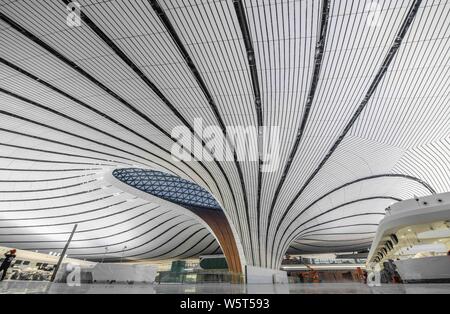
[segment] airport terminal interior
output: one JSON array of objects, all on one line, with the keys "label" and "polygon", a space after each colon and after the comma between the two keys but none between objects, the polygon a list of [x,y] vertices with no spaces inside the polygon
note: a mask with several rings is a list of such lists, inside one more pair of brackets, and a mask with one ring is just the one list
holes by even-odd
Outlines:
[{"label": "airport terminal interior", "polygon": [[450,293],[450,0],[0,0],[0,280],[0,294],[142,293],[155,294],[314,294],[337,293],[361,294]]}]

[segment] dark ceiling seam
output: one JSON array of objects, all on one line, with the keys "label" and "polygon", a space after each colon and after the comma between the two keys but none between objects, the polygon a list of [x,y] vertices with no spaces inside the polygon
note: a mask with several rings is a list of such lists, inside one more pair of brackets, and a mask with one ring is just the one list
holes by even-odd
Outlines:
[{"label": "dark ceiling seam", "polygon": [[[57,115],[96,131],[100,133],[111,137],[121,142],[142,150],[160,159],[161,158],[146,150],[134,144],[124,140],[90,125],[45,106],[21,96],[4,89],[0,87],[0,92],[12,97],[16,98],[29,104]],[[19,119],[20,119],[61,132],[95,143],[99,145],[123,152],[136,157],[141,158],[157,165],[169,171],[171,171],[158,163],[141,156],[135,154],[113,146],[90,139],[65,131],[47,125],[6,111],[0,110],[0,113]],[[147,165],[139,161],[130,158],[85,148],[81,148],[78,146],[60,142],[55,140],[46,139],[41,137],[1,128],[2,131],[16,134],[37,139],[71,147],[72,147],[115,157],[141,164]],[[0,57],[0,62],[3,62],[1,58]]]},{"label": "dark ceiling seam", "polygon": [[[250,71],[255,103],[255,107],[257,118],[257,126],[262,128],[263,124],[262,102],[260,85],[258,76],[258,72],[256,62],[256,57],[251,36],[244,6],[241,0],[233,0],[235,10],[239,24],[247,54],[247,59]],[[259,250],[259,259],[261,264],[262,259],[261,254],[260,231],[261,214],[260,211],[261,203],[262,175],[262,171],[263,163],[261,154],[263,149],[262,136],[258,131],[257,147],[260,155],[258,161],[257,204],[257,208],[256,212],[257,216],[257,239]],[[252,253],[253,263],[255,263],[254,257],[253,246],[251,249]],[[250,231],[250,221],[247,213],[248,226]],[[250,235],[250,244],[252,243]]]},{"label": "dark ceiling seam", "polygon": [[[391,90],[385,89],[378,93],[378,101],[390,97],[395,93],[398,95],[402,95],[397,104],[401,109],[390,113],[389,118],[399,122],[400,124],[406,122],[405,118],[413,107],[410,104],[410,99],[418,99],[425,95],[419,96],[426,86],[427,82],[435,77],[447,77],[444,71],[445,67],[433,73],[427,72],[428,66],[423,67],[425,75],[408,71],[405,75],[400,74],[401,80],[396,75],[392,75],[396,70],[384,81],[384,86],[397,86]],[[421,56],[415,63],[422,64],[427,59],[434,59],[437,64],[442,64],[446,58],[447,54],[439,48],[446,47],[448,40],[438,39],[445,23],[441,23],[438,31],[438,23],[433,23],[435,27],[431,28],[419,27],[410,32],[407,37],[407,45],[401,55],[396,60],[396,64],[393,65],[394,70],[402,67],[415,56]],[[410,147],[421,142],[420,138],[426,124],[420,125],[415,128],[414,137],[409,136],[407,141],[403,140],[399,141],[394,139],[396,132],[389,132],[390,128],[381,128],[377,125],[372,125],[372,129],[366,127],[370,119],[366,119],[366,124],[359,123],[359,129],[363,128],[366,133],[373,133],[376,127],[376,133],[390,143],[394,142],[394,146]],[[418,17],[416,24],[419,25],[425,24],[429,21],[445,20],[448,16],[448,11],[446,17],[442,16],[445,10],[429,10],[426,3],[422,12]],[[434,97],[433,101],[427,100],[430,94],[434,92],[435,88],[427,88],[429,94],[422,101],[427,103],[427,107],[432,108],[436,106],[436,102],[440,97]],[[417,49],[409,49],[415,42],[422,43]],[[427,110],[429,114],[434,111],[435,116],[430,121],[435,119],[440,114],[433,110]],[[432,39],[426,44],[420,39],[425,37]],[[422,84],[415,84],[418,79]],[[441,89],[446,91],[448,86]],[[436,49],[436,42],[440,47]],[[378,107],[376,102],[373,106]],[[436,5],[439,7],[442,3]],[[433,16],[430,12],[434,12]],[[417,106],[412,110],[416,110]],[[440,12],[439,16],[436,15]]]},{"label": "dark ceiling seam", "polygon": [[294,241],[294,244],[299,243],[299,241],[304,241],[323,242],[334,243],[351,242],[355,242],[364,240],[368,240],[373,239],[373,237],[359,238],[352,239],[338,240],[326,239],[308,238],[303,238],[303,237]]},{"label": "dark ceiling seam", "polygon": [[338,232],[332,233],[315,233],[315,231],[311,231],[302,235],[303,236],[307,235],[310,236],[332,236],[351,235],[360,235],[375,234],[376,232],[377,231],[367,232],[352,232],[336,233]]},{"label": "dark ceiling seam", "polygon": [[[184,241],[180,243],[179,243],[169,250],[156,256],[152,256],[152,258],[159,258],[165,255],[167,255],[171,253],[180,247],[184,242]],[[143,254],[137,254],[129,256],[129,257],[134,258],[138,256],[143,256],[141,255],[147,254],[151,252],[155,251],[160,248],[164,246],[162,245],[170,244],[168,243],[172,241],[166,241],[166,242],[155,249],[151,250],[150,252],[146,252]],[[208,229],[204,228],[203,228],[198,230],[186,237],[188,239],[192,238],[194,236],[200,232]],[[191,227],[188,227],[183,230],[172,238],[169,240],[172,240],[178,237],[178,235],[185,231],[186,230],[187,230]]]},{"label": "dark ceiling seam", "polygon": [[343,225],[332,227],[325,228],[313,230],[309,232],[307,232],[301,235],[303,235],[308,234],[314,232],[329,230],[339,229],[357,227],[362,226],[367,227],[369,226],[374,227],[378,227],[379,224],[371,223],[373,224],[364,223],[360,223],[362,224],[357,224]]},{"label": "dark ceiling seam", "polygon": [[[63,218],[76,216],[80,216],[85,214],[97,212],[106,209],[110,208],[127,203],[127,201],[120,201],[113,204],[111,204],[97,208],[81,212],[77,212],[68,214],[52,216],[48,216],[44,217],[43,216],[35,217],[15,218],[9,219],[10,218],[0,219],[0,221],[26,221],[43,220],[59,218]],[[145,203],[137,206],[138,207],[140,207],[151,204],[149,203]],[[94,202],[93,200],[91,203]]]},{"label": "dark ceiling seam", "polygon": [[[78,231],[77,230],[77,234],[93,232],[118,226],[119,225],[126,223],[145,215],[159,208],[160,207],[156,207],[151,209],[132,217],[125,220],[120,220],[119,222],[109,225],[101,227],[99,227],[91,229],[86,229]],[[58,235],[66,235],[72,233],[69,231],[65,232],[58,232],[36,233],[16,233],[0,234],[0,237],[17,236],[28,236],[26,237],[33,235],[37,236]],[[129,209],[132,210],[137,208],[133,207]],[[182,216],[180,215],[175,217],[173,218],[176,218]],[[172,211],[173,210],[169,210],[167,213]],[[0,242],[4,242],[6,241],[2,241]],[[12,241],[8,242],[9,243]],[[37,241],[40,242],[42,241]]]},{"label": "dark ceiling seam", "polygon": [[[149,233],[177,218],[183,216],[181,215],[179,216],[173,217],[164,221],[159,223],[157,226],[152,227],[144,232],[120,242],[116,242],[108,245],[109,246],[115,246],[127,243],[143,237]],[[158,234],[155,238],[147,242],[136,247],[137,248],[147,244],[160,237],[164,233],[172,228],[175,228],[184,223],[192,221],[190,220],[184,220],[174,225],[162,233]],[[72,247],[71,250],[83,250],[102,249],[106,246],[103,245],[96,245],[98,246],[84,247]],[[38,250],[56,250],[56,248],[38,248]],[[122,253],[122,251],[115,252],[111,251],[107,253],[109,254]],[[97,255],[96,253],[92,254],[85,254],[88,255]],[[195,226],[194,224],[190,226]],[[128,249],[131,250],[131,248]]]},{"label": "dark ceiling seam", "polygon": [[[120,232],[94,238],[75,239],[71,240],[75,243],[80,242],[86,242],[100,240],[115,237],[127,233],[143,226],[163,216],[172,211],[167,211],[152,217],[143,222],[139,223],[139,224]],[[22,241],[22,243],[26,243],[30,244],[33,243],[59,243],[63,244],[67,241],[62,240],[60,241]],[[135,240],[142,236],[138,235],[128,239],[118,243],[114,243],[113,245],[119,245],[131,241]],[[182,215],[178,215],[164,221],[158,224],[158,227],[166,223],[175,219],[184,216]],[[87,247],[83,246],[75,249],[89,249],[104,248],[104,246],[97,246]],[[157,209],[159,207],[151,209],[143,214],[139,215],[140,216],[147,214]],[[40,248],[40,250],[48,250],[55,249],[57,248]],[[21,243],[19,242],[10,241],[6,243]],[[103,227],[103,229],[110,228],[110,226],[106,227]],[[146,233],[150,232],[147,229]]]},{"label": "dark ceiling seam", "polygon": [[170,35],[175,43],[187,65],[191,71],[205,96],[214,113],[216,118],[220,125],[221,129],[225,132],[226,127],[221,117],[218,109],[216,104],[203,79],[183,43],[176,31],[169,18],[165,12],[161,7],[157,0],[147,0],[151,5],[153,9],[160,19],[161,23],[163,24],[167,31]]},{"label": "dark ceiling seam", "polygon": [[[197,139],[201,141],[203,147],[210,153],[219,169],[222,173],[230,189],[234,202],[235,208],[237,208],[237,204],[232,186],[223,168],[216,158],[207,147],[203,139],[200,139],[192,127],[179,111],[175,107],[158,88],[139,68],[105,33],[82,11],[80,11],[80,17],[83,22],[87,24],[96,35],[104,41],[106,45],[116,53],[124,63],[128,65],[140,78],[158,97],[190,131]],[[136,114],[148,122],[172,140],[176,141],[163,129],[155,123],[145,114],[121,98],[120,97],[122,103],[126,105],[131,110]],[[220,194],[220,188],[212,175],[201,160],[198,160],[199,164],[206,170],[215,183],[215,184]],[[73,1],[69,0],[62,0],[67,6]],[[190,152],[191,156],[196,160],[194,153]],[[246,200],[245,189],[243,195],[245,202]],[[222,200],[224,200],[222,194],[221,196]],[[116,95],[116,98],[121,96]],[[245,207],[248,207],[247,202]]]},{"label": "dark ceiling seam", "polygon": [[[284,231],[281,237],[280,236],[280,241],[282,241],[287,232],[289,228],[302,214],[308,210],[314,205],[326,197],[341,189],[345,188],[351,185],[364,181],[387,177],[390,178],[403,178],[417,182],[422,185],[429,190],[432,194],[436,193],[434,189],[427,183],[420,179],[409,175],[399,174],[381,174],[379,175],[375,175],[362,178],[346,183],[328,192],[317,199],[311,203],[304,209],[293,219],[291,221],[288,226]],[[295,230],[293,230],[287,238],[291,237]]]},{"label": "dark ceiling seam", "polygon": [[[69,135],[103,146],[138,157],[157,165],[170,172],[174,171],[165,167],[157,162],[124,150],[114,146],[81,136],[81,135],[53,127],[40,122],[23,117],[6,111],[0,110],[0,114],[2,114],[22,120]],[[111,137],[119,141],[142,150],[157,158],[165,161],[165,160],[151,152],[130,142],[121,139],[104,131],[88,125],[82,122],[58,112],[50,108],[46,107],[26,98],[6,90],[0,88],[0,92],[28,103],[39,108],[46,110],[94,130]],[[139,164],[143,164],[142,162],[125,157],[86,148],[81,148],[78,146],[49,139],[33,135],[23,133],[6,129],[0,128],[2,131],[50,142],[70,147],[116,157],[135,162]],[[173,165],[187,176],[190,177],[181,169]]]},{"label": "dark ceiling seam", "polygon": [[360,182],[381,178],[402,178],[414,181],[422,185],[434,194],[436,193],[432,187],[427,183],[420,179],[409,175],[401,174],[379,174],[381,175],[376,175],[360,178],[350,182],[348,182],[328,192],[317,199],[300,212],[293,221],[293,222],[305,212],[314,205],[321,200],[335,192],[339,190]]},{"label": "dark ceiling seam", "polygon": [[[311,109],[315,96],[320,76],[320,72],[322,67],[323,58],[328,28],[330,5],[330,0],[323,0],[322,4],[321,17],[320,32],[316,44],[313,74],[307,100],[304,111],[301,124],[298,129],[295,141],[290,153],[281,177],[274,194],[269,212],[268,220],[268,224],[266,232],[267,235],[269,234],[273,213],[277,199],[284,184],[301,141],[307,124]],[[268,237],[266,236],[265,249],[267,252],[268,246]],[[266,265],[268,263],[266,254]]]},{"label": "dark ceiling seam", "polygon": [[[41,149],[29,147],[27,146],[8,144],[0,142],[0,146],[1,146],[29,151],[30,151],[49,154],[52,155],[58,155],[67,157],[71,157],[83,159],[90,159],[94,161],[111,162],[115,163],[116,164],[123,164],[128,166],[132,166],[133,165],[128,163],[115,160],[113,160],[91,156],[74,154],[48,150]],[[0,128],[1,131],[9,132],[7,130]],[[76,145],[68,145],[72,147]],[[116,156],[114,157],[119,157],[120,159],[120,156]],[[98,151],[95,152],[98,153]]]},{"label": "dark ceiling seam", "polygon": [[[121,156],[107,153],[88,148],[62,142],[42,137],[11,130],[8,129],[0,128],[0,131],[7,133],[18,135],[24,137],[30,138],[41,141],[68,147],[86,151],[103,155],[115,157],[134,162],[143,164],[141,162]],[[53,154],[83,158],[98,160],[109,161],[100,158],[71,154],[52,151],[46,151],[23,146],[11,145],[2,143],[0,145],[13,147],[22,149],[27,150],[33,150]],[[35,121],[0,110],[0,114],[6,115],[11,117],[44,127],[56,131],[76,137],[77,137],[74,133],[70,133]],[[114,149],[114,147],[97,141],[88,139],[84,137],[78,136],[79,139],[81,139]],[[125,162],[115,161],[111,161],[119,164],[130,165]],[[171,169],[167,169],[162,166],[157,164],[168,171]],[[38,180],[33,182],[39,182]],[[150,166],[145,164],[144,164],[146,166]]]},{"label": "dark ceiling seam", "polygon": [[[159,233],[153,238],[133,248],[129,248],[125,251],[130,251],[144,246],[150,243],[164,235],[170,230],[171,230],[185,223],[194,221],[192,220],[194,219],[187,219],[189,220],[184,220],[170,227]],[[155,230],[171,221],[176,218],[172,218],[162,222],[141,234],[137,235],[134,237],[114,244],[114,245],[118,245],[126,243],[143,237],[149,233]],[[192,224],[188,226],[188,227],[181,231],[176,233],[174,237],[174,238],[178,236],[185,230],[189,228],[197,226],[202,226],[199,224]],[[98,246],[96,247],[90,247],[93,248],[102,248],[102,246]],[[109,252],[113,254],[118,252]],[[77,248],[81,250],[85,248]],[[203,227],[202,229],[198,229],[200,230],[204,229]]]},{"label": "dark ceiling seam", "polygon": [[[148,142],[168,154],[170,154],[170,152],[154,142],[116,120],[110,117],[104,113],[85,103],[70,95],[47,82],[37,77],[12,63],[0,57],[0,62],[26,76],[34,80],[80,105],[92,111],[102,117],[123,128],[131,133]],[[185,172],[174,164],[169,163],[168,161],[144,148],[106,132],[69,116],[53,109],[6,90],[0,87],[0,91],[12,97],[14,97],[35,106],[48,111],[82,125],[86,127],[113,138],[143,151],[174,166],[190,178]],[[149,161],[148,159],[130,152],[127,152],[119,148],[115,147],[115,149],[143,159]],[[182,162],[198,176],[201,177],[191,166],[184,162]],[[155,161],[150,161],[165,169],[170,170]],[[211,189],[205,181],[206,186],[207,186]],[[105,146],[107,144],[100,144]],[[107,145],[109,147],[113,146]]]},{"label": "dark ceiling seam", "polygon": [[[298,232],[301,227],[310,222],[324,215],[329,213],[346,206],[357,203],[365,201],[376,200],[391,200],[399,202],[403,200],[402,199],[394,197],[388,196],[372,196],[351,201],[341,204],[321,213],[321,214],[315,216],[309,219],[298,226],[297,225],[296,229],[291,232],[287,239],[290,239],[295,232]],[[274,256],[277,256],[279,252],[277,247],[277,254]],[[289,227],[285,229],[287,231]],[[309,207],[312,206],[311,204]],[[297,238],[298,236],[294,237]]]},{"label": "dark ceiling seam", "polygon": [[[1,131],[40,140],[65,146],[79,149],[101,154],[108,155],[121,158],[127,160],[127,158],[106,153],[74,145],[36,136],[23,133],[0,128],[0,132]],[[0,110],[0,114],[8,115],[9,116],[48,128],[70,135],[92,142],[109,147],[113,149],[115,147],[102,143],[80,136],[75,135],[75,134],[52,127],[26,118],[5,112]],[[63,155],[72,155],[70,154],[65,154],[57,152],[53,152],[54,154]],[[47,182],[51,180],[31,181],[34,182]],[[84,157],[82,158],[90,158],[94,160],[98,158]],[[35,150],[31,148],[24,148],[22,149]],[[64,178],[62,179],[56,179],[61,180],[69,179],[71,178]],[[128,164],[121,162],[118,163],[127,165]],[[79,177],[83,177],[88,175],[77,176]],[[6,144],[0,144],[1,146]],[[41,149],[36,151],[42,151]],[[9,146],[14,146],[13,144]],[[162,168],[167,169],[162,166]],[[169,169],[166,170],[170,171]],[[70,177],[75,178],[77,177]],[[94,174],[89,174],[90,175]]]},{"label": "dark ceiling seam", "polygon": [[[36,201],[51,200],[58,199],[85,194],[102,190],[102,188],[101,187],[93,189],[69,194],[66,194],[54,196],[41,198],[35,198],[31,199],[27,198],[17,199],[0,199],[0,203],[11,202],[27,202]],[[94,182],[97,180],[94,180],[90,182]],[[83,184],[77,184],[78,186]],[[85,184],[87,183],[82,183]]]},{"label": "dark ceiling seam", "polygon": [[[107,254],[114,254],[127,252],[141,248],[156,240],[165,234],[169,231],[185,223],[193,221],[190,218],[189,220],[185,220],[176,224],[176,225],[170,227],[159,233],[151,239],[134,247],[130,247],[125,250],[115,251],[111,251]],[[165,242],[164,242],[157,247],[150,250],[144,253],[146,254],[150,253],[162,247],[181,235],[185,231],[193,227],[198,227],[200,224],[191,224],[186,227],[180,231],[176,232],[174,236]],[[136,238],[142,237],[147,234],[156,229],[157,228],[153,228],[137,236]],[[133,241],[129,239],[115,244],[116,246],[128,242]],[[98,255],[96,253],[83,254],[87,256]],[[128,257],[132,257],[139,256],[145,254],[137,254],[132,256],[128,255]],[[196,231],[206,230],[205,228],[201,228]],[[74,249],[82,250],[85,248],[75,248]],[[162,225],[164,224],[160,224],[160,226]]]},{"label": "dark ceiling seam", "polygon": [[[366,213],[357,214],[353,215],[345,216],[335,219],[320,223],[313,226],[307,228],[303,230],[294,237],[294,240],[298,237],[304,232],[311,229],[322,225],[339,221],[351,218],[359,217],[372,216],[385,216],[385,214],[383,213],[372,212],[368,212]],[[278,250],[276,257],[277,262],[279,260],[278,255],[279,257],[280,252],[284,252],[290,247],[290,243],[286,244],[288,245],[284,244],[283,245],[282,251]],[[365,224],[355,224],[350,226],[361,225],[367,225]],[[283,254],[285,253],[280,253]]]},{"label": "dark ceiling seam", "polygon": [[76,171],[74,172],[85,171],[101,171],[104,169],[102,168],[80,169],[23,169],[25,168],[21,169],[15,168],[17,169],[9,168],[0,168],[0,171],[8,171],[27,172],[71,172]]},{"label": "dark ceiling seam", "polygon": [[[204,239],[211,236],[212,235],[208,232],[194,245],[188,249],[186,250],[182,253],[176,256],[172,257],[173,258],[179,258],[185,255],[186,254],[202,242],[203,242]],[[217,240],[213,239],[209,244],[208,246],[209,246]],[[203,249],[200,251],[204,251],[204,249]],[[164,253],[163,255],[165,255]]]},{"label": "dark ceiling seam", "polygon": [[246,15],[245,8],[241,0],[233,0],[233,2],[235,9],[241,32],[242,32],[244,44],[247,52],[247,58],[249,65],[255,99],[255,105],[257,116],[257,120],[258,126],[263,126],[263,119],[261,103],[261,93],[256,62],[256,57],[250,32]]},{"label": "dark ceiling seam", "polygon": [[[369,242],[364,242],[356,244],[350,245],[329,246],[317,245],[308,244],[304,243],[298,243],[299,245],[304,246],[320,248],[327,248],[331,249],[338,248],[336,249],[342,248],[346,248],[348,247],[353,248],[353,247],[357,248],[369,246],[373,242],[371,241]],[[291,246],[291,248],[296,249],[294,250],[303,251],[299,249]]]},{"label": "dark ceiling seam", "polygon": [[[67,58],[63,55],[50,46],[18,24],[5,15],[0,11],[0,19],[22,34],[29,39],[37,44],[76,71],[88,79],[111,96],[117,100],[136,114],[141,117],[163,134],[169,138],[175,141],[168,133],[155,123],[147,116],[135,108],[124,99],[115,93],[88,73],[75,63]],[[215,183],[218,190],[220,192],[219,186],[210,172],[203,163],[199,163],[207,172]],[[154,145],[158,147],[158,145],[149,140],[142,136],[140,136]],[[223,171],[222,167],[218,164],[219,168]],[[190,153],[192,157],[196,157],[191,153]],[[104,114],[102,115],[106,118]],[[230,187],[231,190],[231,184]]]},{"label": "dark ceiling seam", "polygon": [[[78,239],[74,239],[70,242],[85,242],[104,239],[112,237],[126,233],[134,230],[170,212],[170,210],[153,217],[126,230],[116,233],[100,237],[92,238]],[[25,244],[38,243],[61,243],[63,244],[67,242],[66,240],[48,240],[44,241],[2,241],[2,243],[9,243],[16,244],[21,243]],[[154,208],[142,214],[140,214],[132,219],[127,220],[129,221],[149,213],[157,209],[158,208]],[[179,215],[170,219],[174,219],[183,215]],[[110,226],[106,227],[102,227],[101,229],[111,228]],[[78,236],[78,231],[77,234]]]},{"label": "dark ceiling seam", "polygon": [[[205,247],[205,248],[194,254],[189,255],[191,256],[184,257],[184,259],[190,259],[196,257],[197,257],[202,254],[200,253],[207,251],[214,243],[218,243],[217,242],[214,238],[210,243],[210,244]],[[220,248],[220,244],[218,247],[214,252],[209,254],[211,255],[215,255]]]},{"label": "dark ceiling seam", "polygon": [[[73,226],[73,224],[80,224],[86,222],[90,222],[104,219],[119,215],[140,207],[147,205],[149,204],[147,203],[148,204],[143,204],[126,209],[119,212],[97,217],[92,219],[86,219],[78,221],[74,221],[62,223],[52,224],[39,225],[17,226],[0,226],[0,229],[13,229],[34,228],[50,227],[61,226]],[[105,208],[116,206],[127,202],[125,201],[114,204],[109,205],[111,206],[106,206]]]},{"label": "dark ceiling seam", "polygon": [[69,177],[65,177],[50,179],[29,180],[0,180],[0,183],[28,183],[47,182],[62,181],[66,180],[75,179],[81,178],[89,176],[93,176],[95,174],[87,174],[89,175],[73,176]]},{"label": "dark ceiling seam", "polygon": [[[362,226],[366,227],[371,226],[376,227],[379,225],[377,224],[355,224],[351,225],[346,225],[320,229],[310,231],[302,234],[302,236],[310,235],[310,236],[314,235],[321,236],[333,235],[337,236],[342,235],[356,235],[371,234],[375,234],[376,232],[377,231],[367,232],[351,232],[335,233],[331,233],[327,234],[327,233],[323,234],[319,233],[316,234],[315,232],[338,229],[355,227]],[[288,249],[288,250],[293,247],[291,244]]]},{"label": "dark ceiling seam", "polygon": [[[395,56],[407,32],[419,9],[422,0],[415,0],[415,1],[410,8],[406,18],[403,22],[397,35],[389,51],[368,90],[363,100],[337,140],[321,162],[304,184],[285,210],[277,226],[276,230],[278,230],[292,207],[303,192],[328,160],[337,148],[356,121],[366,106],[386,72]],[[272,242],[275,243],[275,236]]]},{"label": "dark ceiling seam", "polygon": [[[46,182],[65,181],[65,180],[78,179],[89,177],[91,177],[96,174],[93,173],[85,175],[79,176],[66,177],[51,179],[31,180],[0,180],[0,183],[31,183]],[[10,191],[4,191],[4,193],[14,193],[16,192]],[[36,190],[36,192],[40,192],[40,190]]]},{"label": "dark ceiling seam", "polygon": [[402,199],[394,197],[388,196],[373,196],[371,197],[363,198],[347,202],[334,207],[333,208],[323,212],[307,220],[297,227],[300,228],[306,224],[322,216],[346,206],[357,203],[366,201],[375,200],[393,200],[398,202],[402,201]]},{"label": "dark ceiling seam", "polygon": [[118,165],[103,164],[97,163],[73,162],[65,161],[53,160],[46,160],[40,159],[26,158],[18,157],[4,156],[0,155],[0,159],[16,160],[33,162],[42,163],[66,164],[69,165],[91,165],[95,166],[114,167]]},{"label": "dark ceiling seam", "polygon": [[[102,200],[104,200],[113,197],[113,195],[108,195],[110,196],[107,196],[95,199],[72,204],[56,206],[55,207],[51,207],[35,208],[27,209],[1,210],[0,208],[0,213],[6,213],[11,212],[9,213],[22,212],[32,212],[57,209],[72,207],[82,205],[84,205]],[[11,228],[9,227],[4,227],[7,228]],[[1,225],[0,228],[2,228]]]},{"label": "dark ceiling seam", "polygon": [[[176,31],[167,15],[160,5],[158,0],[148,0],[155,12],[175,43],[179,51],[196,80],[209,104],[212,109],[217,120],[224,135],[226,135],[226,126],[220,114],[217,106],[200,73]],[[240,180],[241,188],[243,192],[244,202],[246,205],[246,212],[248,228],[250,229],[247,194],[242,171],[237,159],[236,151],[234,149],[233,155]],[[239,215],[236,215],[238,222],[241,236],[243,234]],[[228,136],[225,136],[229,144],[230,144]]]},{"label": "dark ceiling seam", "polygon": [[221,248],[219,244],[218,246],[211,254],[211,255],[215,255],[219,253],[221,250]]}]

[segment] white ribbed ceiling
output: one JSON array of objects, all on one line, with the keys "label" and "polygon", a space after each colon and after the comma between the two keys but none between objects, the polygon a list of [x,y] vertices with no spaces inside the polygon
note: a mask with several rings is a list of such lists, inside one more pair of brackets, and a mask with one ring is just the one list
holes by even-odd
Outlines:
[{"label": "white ribbed ceiling", "polygon": [[[195,182],[211,192],[222,206],[237,233],[246,263],[266,267],[278,267],[282,256],[293,242],[290,252],[329,252],[362,250],[368,247],[385,208],[396,201],[450,190],[450,134],[449,73],[450,1],[378,0],[378,25],[371,24],[370,1],[282,0],[147,0],[79,1],[83,14],[82,26],[71,28],[66,24],[66,1],[44,0],[18,1],[0,0],[0,244],[43,251],[61,248],[74,223],[80,223],[70,254],[79,257],[101,259],[108,245],[107,258],[178,258],[218,252],[220,247],[204,225],[181,211],[142,200],[105,182],[104,175],[118,168],[142,168],[167,172]],[[195,118],[202,118],[205,125],[280,126],[280,168],[277,172],[263,173],[256,162],[208,161],[175,162],[169,154],[174,140],[169,136],[176,126],[184,125],[192,130]],[[248,54],[256,56],[254,66],[248,58]]]}]

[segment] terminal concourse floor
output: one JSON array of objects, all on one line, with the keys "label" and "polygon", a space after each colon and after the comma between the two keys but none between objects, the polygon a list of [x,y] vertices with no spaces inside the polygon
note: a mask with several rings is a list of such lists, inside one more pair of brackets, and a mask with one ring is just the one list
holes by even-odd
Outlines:
[{"label": "terminal concourse floor", "polygon": [[159,284],[140,285],[104,284],[84,284],[79,287],[71,287],[65,284],[54,284],[43,282],[21,281],[5,281],[0,283],[0,294],[69,294],[73,293],[78,294],[201,294],[242,294],[246,293],[253,294],[423,294],[450,294],[450,284],[421,284],[399,285],[383,285],[380,287],[368,287],[367,285],[355,283],[311,284],[267,285],[249,285],[213,284],[192,285],[170,284],[159,285]]}]

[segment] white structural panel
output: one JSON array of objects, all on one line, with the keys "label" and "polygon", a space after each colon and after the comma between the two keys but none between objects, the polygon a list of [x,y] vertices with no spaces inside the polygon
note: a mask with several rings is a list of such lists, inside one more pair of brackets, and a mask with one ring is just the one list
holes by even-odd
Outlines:
[{"label": "white structural panel", "polygon": [[[100,260],[184,258],[221,251],[216,239],[201,222],[171,207],[143,200],[106,182],[103,178],[117,168],[141,168],[166,172],[197,183],[211,193],[221,205],[235,231],[244,264],[277,269],[285,252],[344,252],[368,249],[386,207],[403,199],[450,191],[450,115],[449,94],[450,2],[445,0],[382,0],[378,1],[298,0],[115,0],[109,1],[79,0],[81,24],[74,28],[67,24],[69,0],[0,0],[0,241],[2,245],[40,251],[61,250],[74,223],[80,224],[69,254],[81,258]],[[259,162],[207,160],[177,161],[172,158],[173,129],[182,125],[194,133],[194,121],[201,118],[206,126],[278,126],[280,167],[274,172],[262,172]]]}]

